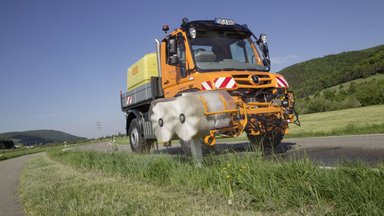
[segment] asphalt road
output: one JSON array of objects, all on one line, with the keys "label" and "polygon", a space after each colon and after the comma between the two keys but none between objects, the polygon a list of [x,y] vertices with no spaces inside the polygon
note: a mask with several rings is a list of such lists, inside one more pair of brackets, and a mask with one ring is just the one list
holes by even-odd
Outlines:
[{"label": "asphalt road", "polygon": [[[278,158],[287,159],[289,160],[306,156],[315,163],[320,165],[333,166],[344,160],[353,161],[360,160],[372,165],[384,162],[384,133],[377,135],[338,136],[332,137],[307,138],[285,139],[283,140]],[[0,161],[0,216],[5,216],[24,215],[17,195],[18,179],[22,168],[27,160],[34,156],[28,155],[3,161]],[[113,151],[113,145],[107,141],[100,143],[92,144],[66,149],[69,150],[77,149],[82,150],[91,150],[105,152],[109,152]],[[250,145],[246,142],[233,142],[229,143],[222,143],[216,146],[219,151],[226,150],[230,150],[242,152],[247,150]],[[179,145],[175,145],[170,148],[161,147],[154,153],[183,154]],[[117,151],[130,151],[129,145],[117,145]],[[275,159],[275,156],[266,156],[266,159]]]},{"label": "asphalt road", "polygon": [[[371,165],[384,162],[384,134],[380,134],[376,135],[364,135],[342,136],[321,137],[309,138],[304,138],[284,139],[278,151],[278,157],[282,159],[290,159],[301,158],[306,156],[316,164],[328,166],[333,166],[344,161],[355,161],[359,160]],[[224,142],[216,145],[217,151],[236,151],[241,152],[249,150],[249,142]],[[110,142],[79,146],[78,149],[87,150],[92,150],[104,152],[109,152],[113,151]],[[182,150],[178,144],[169,148],[161,147],[154,153],[182,154]],[[118,151],[131,151],[129,145],[118,145]]]},{"label": "asphalt road", "polygon": [[26,161],[35,155],[27,155],[16,158],[0,161],[0,216],[18,216],[23,215],[23,211],[18,198],[17,193],[17,189],[19,176],[22,169]]},{"label": "asphalt road", "polygon": [[316,164],[332,166],[344,161],[363,161],[368,164],[373,165],[380,163],[384,163],[384,134],[380,134],[376,135],[365,135],[343,136],[324,137],[312,138],[287,139],[282,142],[287,146],[296,146],[293,150],[288,151],[282,155],[282,157],[289,158],[294,158],[306,156]]}]

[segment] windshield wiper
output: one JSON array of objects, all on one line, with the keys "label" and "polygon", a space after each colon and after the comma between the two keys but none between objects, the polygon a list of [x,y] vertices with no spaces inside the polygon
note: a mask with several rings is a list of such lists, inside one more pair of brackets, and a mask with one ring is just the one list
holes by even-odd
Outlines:
[{"label": "windshield wiper", "polygon": [[247,70],[252,71],[260,71],[267,72],[267,71],[264,67],[261,67],[257,68],[247,68]]},{"label": "windshield wiper", "polygon": [[260,69],[252,68],[248,68],[245,70],[252,71],[260,71]]},{"label": "windshield wiper", "polygon": [[231,71],[236,70],[238,69],[232,68],[224,68],[221,70],[227,71]]}]

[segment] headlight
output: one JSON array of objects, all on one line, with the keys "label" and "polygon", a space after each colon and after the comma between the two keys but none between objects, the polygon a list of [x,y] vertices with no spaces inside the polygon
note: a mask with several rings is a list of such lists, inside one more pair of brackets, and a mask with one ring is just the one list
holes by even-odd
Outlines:
[{"label": "headlight", "polygon": [[191,37],[192,38],[196,38],[196,29],[194,28],[190,28],[189,30]]}]

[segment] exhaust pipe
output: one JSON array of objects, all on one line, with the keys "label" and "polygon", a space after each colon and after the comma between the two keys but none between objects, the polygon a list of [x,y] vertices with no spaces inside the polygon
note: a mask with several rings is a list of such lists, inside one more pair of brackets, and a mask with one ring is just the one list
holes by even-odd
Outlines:
[{"label": "exhaust pipe", "polygon": [[160,50],[161,46],[160,42],[156,39],[155,38],[156,46],[157,61],[158,71],[158,77],[160,78],[162,77],[161,68]]}]

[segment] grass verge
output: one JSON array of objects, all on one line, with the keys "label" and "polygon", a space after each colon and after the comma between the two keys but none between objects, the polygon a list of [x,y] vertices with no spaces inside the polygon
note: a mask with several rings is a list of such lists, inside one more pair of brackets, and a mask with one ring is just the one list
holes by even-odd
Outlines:
[{"label": "grass verge", "polygon": [[[157,184],[152,184],[145,181],[136,179],[123,177],[117,173],[109,175],[100,170],[74,169],[52,160],[44,156],[29,161],[23,171],[20,182],[19,192],[26,215],[229,215],[238,215],[238,211],[226,205],[219,204],[226,201],[214,191],[206,192],[203,197],[201,192],[170,187],[157,187]],[[244,215],[254,215],[254,212],[243,210]]]},{"label": "grass verge", "polygon": [[[361,163],[343,165],[336,170],[324,170],[315,166],[308,160],[288,161],[266,161],[252,153],[234,154],[206,157],[203,167],[195,167],[188,159],[167,155],[139,155],[119,153],[106,154],[94,152],[73,152],[51,151],[48,156],[61,164],[47,159],[40,159],[27,166],[22,179],[21,196],[27,212],[38,214],[54,213],[59,209],[69,216],[76,211],[82,214],[98,214],[102,213],[152,215],[184,214],[189,215],[240,214],[306,214],[320,215],[327,214],[350,215],[378,215],[383,214],[384,199],[383,194],[384,165],[379,165],[375,171]],[[180,214],[177,209],[189,209]],[[37,201],[36,197],[43,197]]]},{"label": "grass verge", "polygon": [[19,149],[5,150],[1,150],[0,153],[0,161],[3,160],[9,159],[25,155],[30,154],[32,154],[40,152],[46,151],[46,148],[40,147],[42,148],[38,147],[39,148],[30,148],[32,149],[25,148]]},{"label": "grass verge", "polygon": [[37,153],[41,152],[45,152],[49,150],[59,149],[60,150],[64,148],[69,148],[82,145],[90,144],[96,142],[94,141],[90,141],[86,142],[80,142],[73,144],[68,144],[64,145],[60,144],[53,144],[41,145],[33,148],[29,148],[23,147],[15,149],[8,149],[0,150],[0,161],[13,158],[18,157],[25,155]]}]

